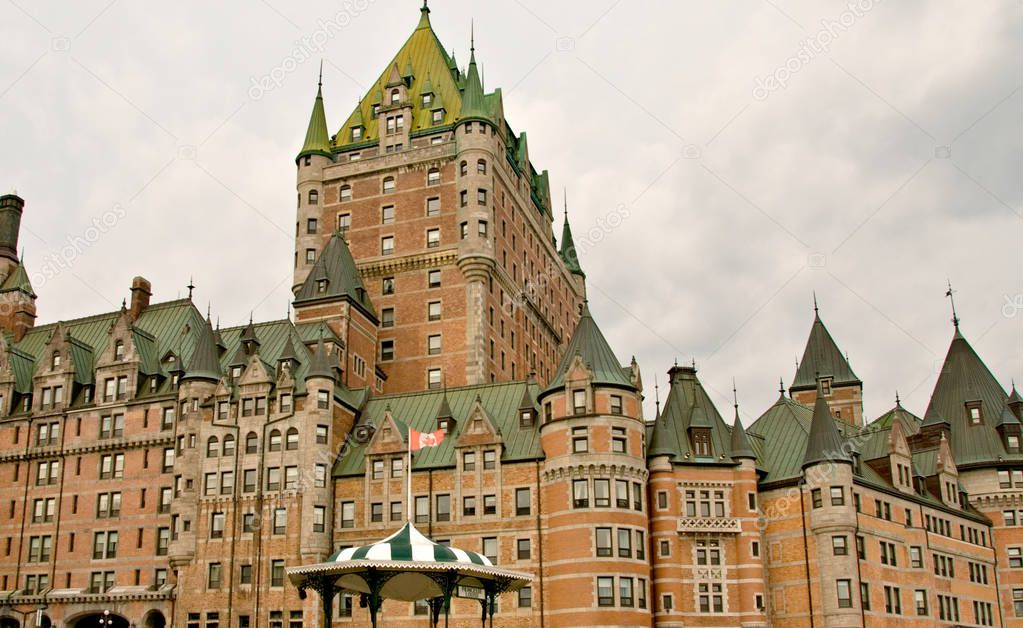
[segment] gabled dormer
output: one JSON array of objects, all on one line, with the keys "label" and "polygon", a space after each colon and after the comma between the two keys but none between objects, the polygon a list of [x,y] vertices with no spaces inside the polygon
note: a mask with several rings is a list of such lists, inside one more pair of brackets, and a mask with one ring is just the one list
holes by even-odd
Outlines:
[{"label": "gabled dormer", "polygon": [[370,475],[373,460],[385,455],[403,454],[408,451],[407,435],[408,431],[407,426],[399,425],[392,415],[389,405],[385,410],[382,418],[366,447],[366,458],[368,466],[367,475]]},{"label": "gabled dormer", "polygon": [[[33,380],[33,394],[35,409],[44,412],[62,409],[73,396],[73,389],[76,379],[83,378],[91,385],[93,374],[92,352],[91,347],[73,339],[70,329],[59,322],[54,328],[47,343],[42,351]],[[127,384],[123,384],[126,397]]]},{"label": "gabled dormer", "polygon": [[455,444],[457,448],[477,447],[494,445],[503,446],[503,440],[502,436],[484,407],[481,398],[477,395],[464,422],[460,427],[457,439]]},{"label": "gabled dormer", "polygon": [[889,433],[887,446],[888,462],[888,472],[893,486],[900,491],[908,493],[915,493],[913,477],[912,453],[902,423],[897,421],[892,423]]},{"label": "gabled dormer", "polygon": [[456,432],[457,425],[452,412],[445,392],[442,397],[436,413],[436,417],[435,426],[437,430],[443,430],[445,434],[450,436]]},{"label": "gabled dormer", "polygon": [[958,470],[956,466],[950,444],[947,438],[942,437],[939,443],[935,467],[936,473],[936,485],[931,487],[932,491],[946,504],[957,507],[961,505],[959,499],[959,481]]}]

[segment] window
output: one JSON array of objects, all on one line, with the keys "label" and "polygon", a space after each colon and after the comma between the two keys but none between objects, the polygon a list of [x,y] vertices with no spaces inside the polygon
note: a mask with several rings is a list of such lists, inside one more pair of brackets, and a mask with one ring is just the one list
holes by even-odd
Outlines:
[{"label": "window", "polygon": [[436,288],[441,286],[441,271],[436,269],[428,271],[428,276],[427,276],[429,288]]},{"label": "window", "polygon": [[517,488],[515,493],[516,503],[516,516],[525,516],[531,514],[531,497],[529,488]]},{"label": "window", "polygon": [[162,527],[157,529],[157,539],[156,556],[165,556],[167,555],[170,539],[170,528]]},{"label": "window", "polygon": [[346,234],[351,228],[351,214],[338,214],[338,229],[341,234]]},{"label": "window", "polygon": [[440,173],[439,169],[435,168],[431,168],[428,172],[427,181],[427,185],[433,186],[439,184],[441,180]]},{"label": "window", "polygon": [[389,361],[394,359],[394,340],[381,340],[381,361]]},{"label": "window", "polygon": [[605,607],[614,606],[614,579],[611,577],[597,577],[597,588],[598,606]]},{"label": "window", "polygon": [[477,205],[487,205],[487,190],[480,187],[477,191]]},{"label": "window", "polygon": [[59,351],[53,351],[51,358],[51,369],[58,369],[61,365],[62,357]]},{"label": "window", "polygon": [[901,605],[901,592],[899,588],[886,585],[884,588],[885,600],[885,612],[889,614],[902,614]]},{"label": "window", "polygon": [[296,428],[292,427],[287,430],[285,448],[290,451],[298,450],[299,446],[299,434]]},{"label": "window", "polygon": [[981,401],[969,401],[965,404],[967,416],[969,419],[971,425],[980,425],[983,419]]},{"label": "window", "polygon": [[852,608],[851,585],[851,581],[847,579],[839,579],[836,583],[838,606],[840,608]]},{"label": "window", "polygon": [[223,538],[225,523],[225,516],[223,512],[216,512],[211,513],[210,530],[210,538]]},{"label": "window", "polygon": [[482,552],[492,563],[496,565],[498,561],[498,541],[496,537],[486,537],[482,539]]},{"label": "window", "polygon": [[717,566],[721,564],[721,552],[719,540],[700,540],[695,542],[696,552],[696,563],[699,565],[706,565]]},{"label": "window", "polygon": [[272,452],[281,451],[281,434],[279,430],[275,429],[270,432],[268,443],[268,451]]},{"label": "window", "polygon": [[723,613],[723,597],[722,584],[718,583],[709,584],[701,582],[698,586],[699,598],[699,605],[701,613]]},{"label": "window", "polygon": [[488,225],[487,221],[480,220],[478,223],[478,235],[480,238],[487,239],[488,237]]},{"label": "window", "polygon": [[1014,588],[1012,591],[1012,595],[1014,611],[1014,615],[1017,617],[1023,617],[1023,588]]},{"label": "window", "polygon": [[[308,205],[318,205],[318,191],[314,189],[308,192]],[[315,233],[315,229],[314,231],[309,231],[309,233]],[[315,226],[315,219],[310,219],[314,221],[314,228]]]},{"label": "window", "polygon": [[432,228],[427,230],[426,235],[426,244],[427,248],[436,248],[440,246],[440,230],[436,228]]},{"label": "window", "polygon": [[483,495],[483,515],[496,515],[497,506],[497,502],[496,495]]},{"label": "window", "polygon": [[272,533],[275,535],[281,535],[285,534],[287,526],[287,510],[284,508],[275,508],[273,512],[272,529]]},{"label": "window", "polygon": [[843,487],[838,486],[830,487],[831,505],[834,506],[841,506],[845,504],[844,491]]},{"label": "window", "polygon": [[909,549],[909,558],[911,568],[919,569],[923,568],[922,549],[918,546],[911,546]]},{"label": "window", "polygon": [[307,248],[305,251],[305,260],[306,264],[311,264],[315,263],[316,257],[316,250],[312,248]]},{"label": "window", "polygon": [[426,215],[431,217],[434,216],[439,216],[441,212],[441,203],[439,198],[433,197],[435,198],[428,198],[426,206]]},{"label": "window", "polygon": [[339,201],[344,202],[352,200],[352,189],[350,185],[344,185],[339,188]]},{"label": "window", "polygon": [[477,163],[477,173],[484,176],[487,172],[487,162],[483,159],[479,159]]},{"label": "window", "polygon": [[671,554],[671,546],[670,541],[664,540],[659,541],[659,552],[660,556],[665,557],[669,557]]},{"label": "window", "polygon": [[394,277],[385,277],[382,280],[381,289],[382,295],[387,295],[394,294],[395,284]]},{"label": "window", "polygon": [[832,391],[832,378],[821,378],[820,383],[823,395],[830,396]]},{"label": "window", "polygon": [[629,509],[629,483],[625,480],[615,480],[615,506],[619,508]]},{"label": "window", "polygon": [[436,321],[441,319],[442,307],[440,301],[428,302],[428,321]]},{"label": "window", "polygon": [[589,484],[587,480],[583,479],[584,480],[573,480],[573,508],[584,508],[589,507]]},{"label": "window", "polygon": [[394,250],[394,236],[386,236],[381,238],[381,255],[389,255],[393,254]]},{"label": "window", "polygon": [[595,548],[597,557],[608,557],[612,556],[612,528],[598,528],[595,529]]},{"label": "window", "polygon": [[832,538],[833,554],[837,556],[844,556],[848,554],[847,541],[847,536],[833,536]]},{"label": "window", "polygon": [[[443,121],[444,113],[444,109],[438,109],[431,112],[431,123],[435,125],[439,124]],[[434,140],[442,140],[442,138],[434,138]],[[439,143],[438,141],[434,143]]]},{"label": "window", "polygon": [[584,453],[588,452],[588,435],[586,427],[576,427],[572,429],[572,449],[573,453]]},{"label": "window", "polygon": [[435,520],[439,522],[445,522],[450,521],[451,500],[449,494],[441,494],[436,496],[436,507]]},{"label": "window", "polygon": [[395,181],[394,177],[388,176],[383,179],[382,188],[384,194],[391,193],[395,191]]},{"label": "window", "polygon": [[619,528],[617,532],[618,536],[618,555],[622,558],[632,558],[632,553],[631,543],[632,535],[631,530],[624,528]]},{"label": "window", "polygon": [[610,507],[610,481],[607,479],[596,479],[593,481],[594,497],[594,507]]},{"label": "window", "polygon": [[255,432],[249,432],[246,437],[245,446],[245,454],[252,454],[257,453],[258,449],[258,438]]},{"label": "window", "polygon": [[363,127],[351,127],[351,133],[350,137],[352,142],[356,142],[361,140],[363,136]]},{"label": "window", "polygon": [[[101,457],[100,474],[100,479],[119,479],[123,478],[124,470],[124,453],[106,454]],[[166,452],[169,451],[173,456],[173,450],[164,450],[166,460]],[[55,467],[51,467],[51,474],[55,469]],[[59,464],[55,462],[51,465]]]},{"label": "window", "polygon": [[483,452],[483,466],[484,470],[492,470],[496,468],[496,450],[487,450]]},{"label": "window", "polygon": [[1010,568],[1023,568],[1023,550],[1019,547],[1007,547],[1008,563]]},{"label": "window", "polygon": [[[415,522],[418,523],[427,523],[430,521],[429,502],[429,496],[415,496],[414,508]],[[381,521],[382,519],[382,511],[381,513]]]},{"label": "window", "polygon": [[708,457],[712,456],[712,451],[710,435],[710,430],[703,428],[692,428],[692,437],[694,453],[696,457]]},{"label": "window", "polygon": [[816,509],[822,507],[822,496],[821,489],[817,488],[811,489],[811,499],[813,508]]},{"label": "window", "polygon": [[285,567],[284,560],[279,559],[271,560],[271,580],[270,587],[284,587],[284,569]]},{"label": "window", "polygon": [[627,449],[627,441],[625,428],[612,427],[612,452],[622,454],[626,453]]},{"label": "window", "polygon": [[880,560],[881,564],[893,566],[897,566],[896,548],[894,543],[883,541],[879,541],[880,553]]}]

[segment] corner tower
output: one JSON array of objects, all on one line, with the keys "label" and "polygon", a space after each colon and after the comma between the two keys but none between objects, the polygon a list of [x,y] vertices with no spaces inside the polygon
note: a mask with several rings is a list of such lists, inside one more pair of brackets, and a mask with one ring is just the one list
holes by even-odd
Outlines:
[{"label": "corner tower", "polygon": [[27,272],[17,253],[21,219],[25,201],[15,194],[0,196],[0,329],[13,335],[15,342],[20,341],[34,325],[36,314],[36,297]]},{"label": "corner tower", "polygon": [[641,407],[642,395],[620,364],[584,304],[581,317],[559,367],[549,386],[538,397],[543,416],[540,435],[544,455],[541,490],[545,510],[546,547],[551,548],[544,574],[546,599],[551,601],[546,612],[558,618],[558,626],[650,625],[647,501],[644,494],[647,472],[643,456],[645,431]]},{"label": "corner tower", "polygon": [[814,304],[814,319],[803,355],[789,391],[792,398],[807,405],[813,406],[819,393],[827,399],[828,406],[835,417],[853,426],[860,427],[864,425],[862,396],[863,390],[862,382],[853,371],[847,360],[821,319],[815,297]]},{"label": "corner tower", "polygon": [[303,146],[296,159],[297,173],[297,214],[294,275],[293,289],[297,291],[318,257],[322,246],[322,233],[330,233],[332,227],[328,224],[321,224],[321,207],[324,202],[324,168],[333,163],[329,133],[327,127],[322,94],[322,70],[321,66],[319,83]]}]

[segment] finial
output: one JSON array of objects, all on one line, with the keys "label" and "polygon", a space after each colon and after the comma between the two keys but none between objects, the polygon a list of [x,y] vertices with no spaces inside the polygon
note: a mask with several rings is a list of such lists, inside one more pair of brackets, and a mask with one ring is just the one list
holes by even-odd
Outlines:
[{"label": "finial", "polygon": [[952,321],[956,330],[958,330],[959,326],[959,318],[958,318],[954,300],[954,292],[949,279],[948,284],[948,289],[945,296],[950,299],[953,316]]},{"label": "finial", "polygon": [[656,373],[654,378],[655,388],[655,398],[656,410],[655,419],[659,416],[660,412],[660,408],[659,389],[658,381]]},{"label": "finial", "polygon": [[784,385],[784,381],[783,377],[779,377],[779,392],[783,397],[785,392]]},{"label": "finial", "polygon": [[121,307],[122,311],[126,309],[126,299],[124,298],[122,298],[122,302]]},{"label": "finial", "polygon": [[738,410],[737,391],[736,384],[734,376],[732,379],[733,389],[733,406],[737,416],[738,414]]},{"label": "finial", "polygon": [[430,12],[430,10],[428,6],[428,0],[423,0],[423,4],[420,11],[428,13]]},{"label": "finial", "polygon": [[195,287],[193,279],[190,275],[190,280],[188,285],[186,287],[188,290],[188,297],[191,301],[193,294],[193,292],[196,286]]},{"label": "finial", "polygon": [[218,314],[218,318],[216,322],[216,330],[219,331],[220,325],[220,319]]},{"label": "finial", "polygon": [[815,291],[816,290],[812,291],[813,299],[813,306],[815,314],[815,316],[820,314],[819,313],[818,303],[817,300]]},{"label": "finial", "polygon": [[208,301],[207,310],[207,319],[209,320],[211,317],[211,303],[212,302]]},{"label": "finial", "polygon": [[323,65],[323,59],[321,58],[319,70],[318,87],[322,87]]},{"label": "finial", "polygon": [[567,187],[565,187],[564,190],[564,215],[567,222]]},{"label": "finial", "polygon": [[253,323],[253,313],[251,309],[250,311],[250,315],[249,324],[252,325]]},{"label": "finial", "polygon": [[474,54],[474,20],[471,20],[471,33],[470,48],[471,54]]},{"label": "finial", "polygon": [[901,404],[900,396],[898,390],[896,390],[895,393],[896,406],[900,406]]},{"label": "finial", "polygon": [[695,357],[691,357],[691,365],[694,371],[696,368],[696,364]]},{"label": "finial", "polygon": [[678,367],[678,360],[677,355],[674,360],[674,366],[677,367]]}]

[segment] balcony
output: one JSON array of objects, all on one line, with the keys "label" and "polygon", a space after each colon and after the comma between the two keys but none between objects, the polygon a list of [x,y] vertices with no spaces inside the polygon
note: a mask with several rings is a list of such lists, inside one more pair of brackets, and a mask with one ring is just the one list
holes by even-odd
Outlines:
[{"label": "balcony", "polygon": [[739,519],[718,517],[685,518],[679,518],[677,531],[682,534],[737,534],[741,532],[741,525]]}]

